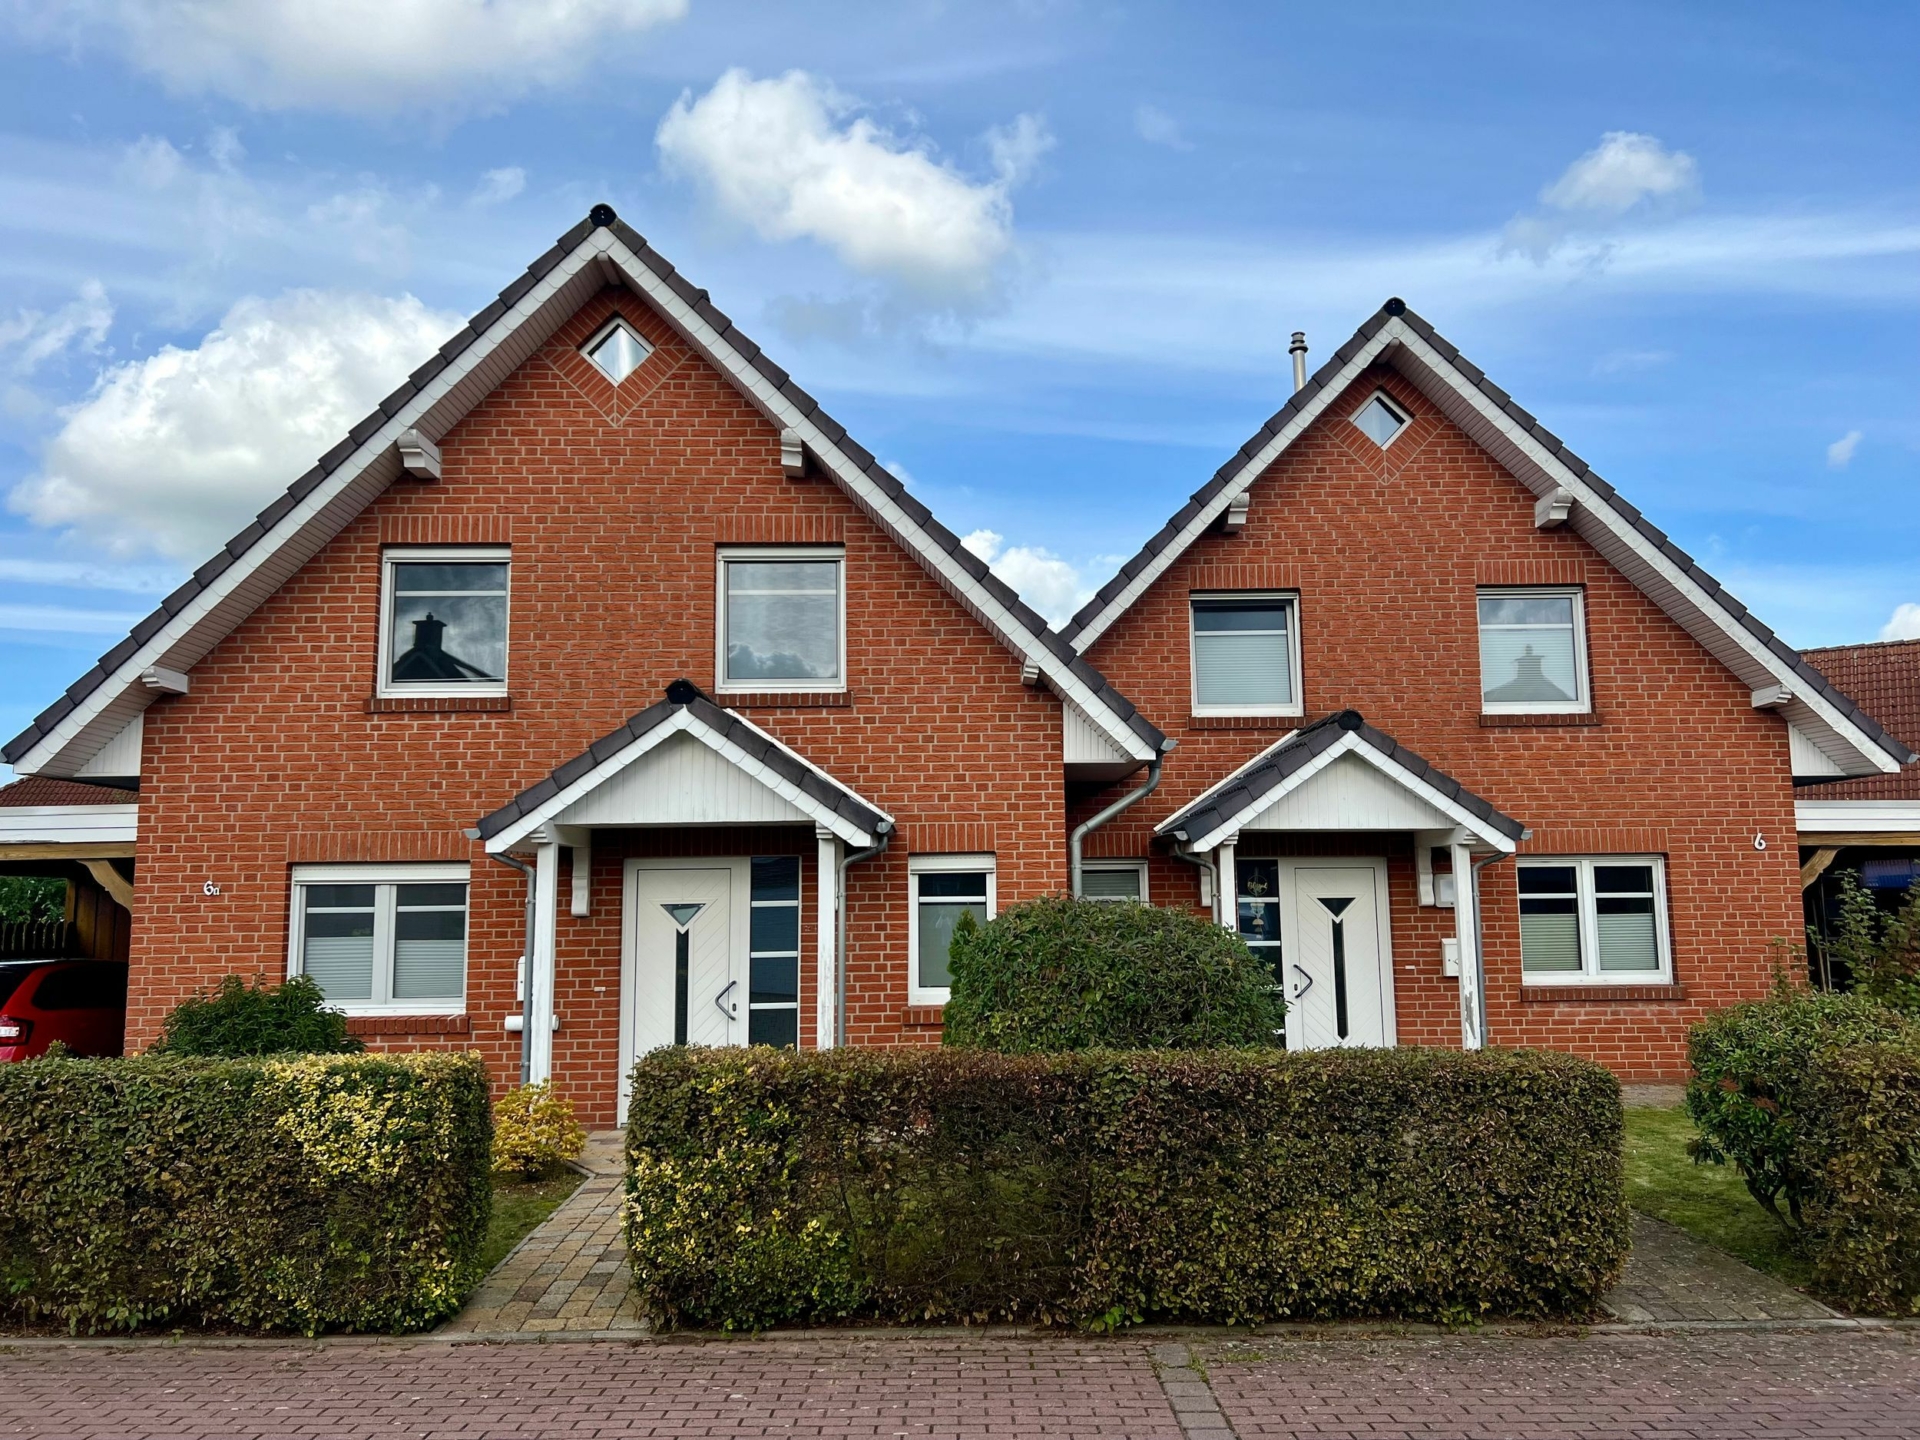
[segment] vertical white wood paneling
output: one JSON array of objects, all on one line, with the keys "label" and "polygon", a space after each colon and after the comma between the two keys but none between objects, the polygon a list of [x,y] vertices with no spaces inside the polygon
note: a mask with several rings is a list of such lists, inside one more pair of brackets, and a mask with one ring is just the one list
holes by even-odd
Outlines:
[{"label": "vertical white wood paneling", "polygon": [[98,777],[115,777],[138,776],[141,772],[144,712],[136,715],[76,773],[76,778],[83,780]]},{"label": "vertical white wood paneling", "polygon": [[547,843],[536,846],[535,905],[534,935],[523,1022],[528,1032],[529,1082],[536,1083],[550,1079],[552,1066],[559,861],[559,845]]},{"label": "vertical white wood paneling", "polygon": [[1075,707],[1062,702],[1063,764],[1124,763],[1131,758],[1115,745]]},{"label": "vertical white wood paneling", "polygon": [[1451,818],[1355,753],[1339,757],[1240,827],[1244,830],[1337,831],[1394,831],[1452,828]]},{"label": "vertical white wood paneling", "polygon": [[767,823],[813,823],[811,817],[693,736],[685,733],[672,737],[613,776],[565,810],[557,819],[567,825],[665,825]]}]

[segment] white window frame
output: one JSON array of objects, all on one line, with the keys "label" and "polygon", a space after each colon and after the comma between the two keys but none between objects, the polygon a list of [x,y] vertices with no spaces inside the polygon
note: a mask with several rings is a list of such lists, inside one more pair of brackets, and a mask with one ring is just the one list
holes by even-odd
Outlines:
[{"label": "white window frame", "polygon": [[[581,355],[602,379],[617,387],[640,371],[658,348],[638,332],[636,328],[623,317],[616,315],[594,332],[590,338],[579,347]],[[615,330],[624,330],[639,346],[643,352],[640,364],[619,381],[614,381],[593,357],[593,353]]]},{"label": "white window frame", "polygon": [[[848,592],[846,556],[844,546],[776,546],[736,545],[719,547],[716,558],[715,692],[720,693],[842,693],[848,689],[847,618]],[[727,680],[728,587],[727,564],[739,561],[832,561],[838,566],[839,586],[837,625],[839,675],[831,680],[783,680],[759,679],[736,681]]]},{"label": "white window frame", "polygon": [[[1304,714],[1300,598],[1298,591],[1194,591],[1188,595],[1190,693],[1191,713],[1196,716],[1261,716],[1298,717]],[[1285,606],[1289,612],[1288,649],[1291,701],[1283,704],[1247,705],[1224,705],[1202,704],[1199,698],[1199,674],[1197,612],[1205,602],[1274,602]]]},{"label": "white window frame", "polygon": [[944,1005],[951,996],[948,987],[922,987],[917,983],[921,900],[919,880],[925,873],[984,872],[986,879],[986,908],[989,921],[997,915],[996,855],[989,854],[932,854],[910,855],[908,859],[909,921],[908,929],[907,972],[910,1005]]},{"label": "white window frame", "polygon": [[[377,650],[376,695],[383,698],[400,697],[442,698],[472,696],[503,696],[508,694],[512,645],[512,567],[510,546],[386,546],[381,553],[381,593]],[[476,681],[468,683],[395,682],[391,675],[396,566],[409,563],[502,563],[507,566],[506,623],[506,672],[499,681]]]},{"label": "white window frame", "polygon": [[[287,972],[289,979],[302,973],[302,943],[306,910],[305,889],[312,885],[370,884],[381,887],[375,897],[373,999],[367,1002],[339,1003],[330,1006],[350,1016],[465,1014],[472,958],[473,894],[470,865],[462,863],[411,863],[407,864],[304,864],[292,866]],[[414,883],[461,883],[467,886],[467,954],[460,997],[456,1000],[392,1000],[396,886]]]},{"label": "white window frame", "polygon": [[[1148,903],[1148,887],[1149,861],[1142,859],[1102,859],[1082,861],[1081,869],[1083,882],[1085,874],[1093,872],[1116,872],[1131,871],[1138,875],[1138,903]],[[1083,883],[1083,898],[1091,899],[1101,903],[1137,903],[1127,897],[1097,896],[1085,896]]]},{"label": "white window frame", "polygon": [[[1592,705],[1585,623],[1584,588],[1580,586],[1478,586],[1475,592],[1476,687],[1480,697],[1481,712],[1485,714],[1591,714]],[[1485,699],[1485,682],[1482,654],[1482,631],[1478,603],[1485,598],[1570,598],[1572,602],[1575,673],[1578,692],[1574,700],[1565,702],[1491,702]]]},{"label": "white window frame", "polygon": [[[1664,856],[1643,854],[1625,855],[1549,856],[1531,854],[1516,862],[1516,872],[1528,868],[1553,867],[1576,869],[1576,910],[1582,969],[1571,972],[1527,972],[1522,954],[1522,980],[1525,985],[1549,986],[1636,985],[1663,985],[1673,983]],[[1594,871],[1596,867],[1643,865],[1652,866],[1655,933],[1660,968],[1653,971],[1604,971],[1599,968],[1598,918]]]},{"label": "white window frame", "polygon": [[[1361,435],[1384,450],[1390,447],[1410,430],[1413,418],[1405,406],[1399,402],[1383,388],[1376,388],[1348,415],[1348,420]],[[1375,440],[1359,424],[1359,417],[1377,400],[1381,402],[1402,421],[1399,427],[1384,443]]]}]

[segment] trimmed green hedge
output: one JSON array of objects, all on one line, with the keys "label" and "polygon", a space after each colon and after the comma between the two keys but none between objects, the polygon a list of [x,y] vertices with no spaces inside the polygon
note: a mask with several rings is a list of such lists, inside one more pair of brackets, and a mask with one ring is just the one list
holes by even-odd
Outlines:
[{"label": "trimmed green hedge", "polygon": [[1628,1248],[1619,1085],[1604,1068],[1560,1053],[1417,1050],[1147,1052],[1014,1056],[968,1050],[787,1052],[764,1049],[655,1051],[635,1071],[628,1137],[628,1233],[640,1305],[658,1323],[749,1329],[846,1318],[1065,1321],[1103,1330],[1151,1320],[1254,1322],[1280,1318],[1387,1315],[1462,1321],[1485,1315],[1584,1316],[1618,1273]]},{"label": "trimmed green hedge", "polygon": [[477,1056],[423,1054],[219,1060],[151,1057],[104,1061],[50,1060],[0,1067],[0,1284],[16,1317],[94,1331],[195,1324],[317,1333],[325,1330],[400,1331],[424,1328],[453,1312],[476,1281],[490,1206],[488,1077]]}]

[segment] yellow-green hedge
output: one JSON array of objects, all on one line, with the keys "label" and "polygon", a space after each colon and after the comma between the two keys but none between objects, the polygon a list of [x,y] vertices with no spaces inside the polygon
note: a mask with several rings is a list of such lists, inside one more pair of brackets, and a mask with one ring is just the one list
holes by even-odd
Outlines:
[{"label": "yellow-green hedge", "polygon": [[118,1060],[42,1060],[0,1068],[0,1283],[15,1316],[93,1331],[201,1324],[316,1333],[327,1330],[402,1331],[423,1328],[452,1313],[479,1277],[479,1255],[490,1212],[487,1076],[476,1056],[424,1054],[211,1060],[151,1056]]},{"label": "yellow-green hedge", "polygon": [[657,1322],[745,1329],[847,1318],[1065,1321],[1103,1330],[1151,1320],[1254,1322],[1286,1317],[1397,1316],[1466,1320],[1485,1315],[1584,1316],[1618,1273],[1628,1248],[1619,1085],[1603,1067],[1553,1052],[1451,1052],[1432,1050],[1105,1052],[1020,1056],[966,1050],[786,1052],[765,1049],[656,1051],[636,1068],[630,1112],[628,1234],[640,1304]]}]

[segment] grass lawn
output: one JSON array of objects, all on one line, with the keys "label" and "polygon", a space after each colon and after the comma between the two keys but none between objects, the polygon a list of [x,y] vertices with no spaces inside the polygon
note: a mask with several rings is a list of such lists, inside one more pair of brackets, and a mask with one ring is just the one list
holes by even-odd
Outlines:
[{"label": "grass lawn", "polygon": [[1685,1109],[1627,1108],[1625,1154],[1628,1197],[1633,1207],[1672,1224],[1747,1263],[1803,1289],[1811,1273],[1806,1261],[1794,1251],[1779,1223],[1750,1196],[1735,1167],[1695,1164],[1686,1150],[1696,1131]]},{"label": "grass lawn", "polygon": [[482,1254],[484,1265],[489,1271],[581,1184],[584,1177],[569,1168],[557,1167],[555,1171],[538,1179],[525,1181],[494,1177],[492,1216]]}]

